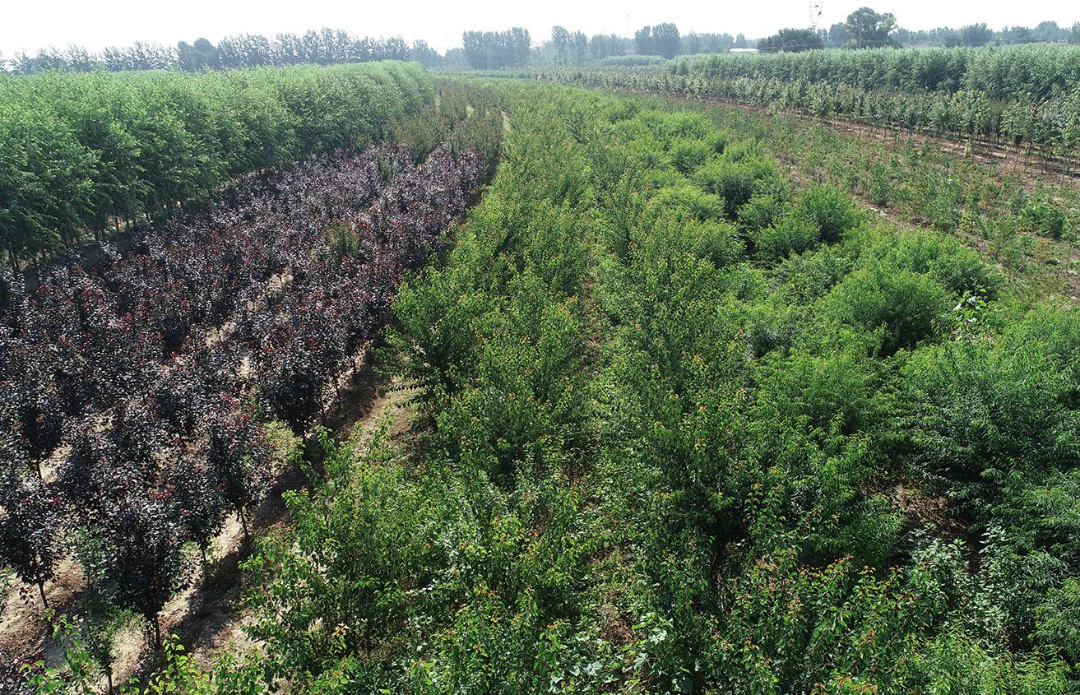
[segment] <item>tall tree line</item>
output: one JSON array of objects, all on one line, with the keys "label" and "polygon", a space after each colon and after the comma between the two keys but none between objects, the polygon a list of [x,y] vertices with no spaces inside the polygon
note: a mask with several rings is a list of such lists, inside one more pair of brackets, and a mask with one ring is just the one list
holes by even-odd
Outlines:
[{"label": "tall tree line", "polygon": [[0,69],[19,74],[33,74],[51,70],[65,70],[71,72],[150,70],[178,70],[190,72],[219,69],[307,64],[327,65],[369,62],[383,60],[415,60],[430,68],[439,65],[442,57],[424,41],[416,41],[410,46],[401,37],[382,38],[356,37],[341,29],[324,28],[318,31],[311,30],[303,34],[281,33],[271,39],[258,34],[239,34],[225,37],[216,45],[202,37],[191,43],[182,40],[176,46],[139,42],[127,47],[109,47],[98,53],[92,53],[81,47],[70,46],[62,50],[53,48],[43,49],[34,55],[20,53],[7,60],[0,56]]},{"label": "tall tree line", "polygon": [[465,31],[462,38],[464,52],[469,66],[475,69],[489,69],[524,66],[528,63],[531,49],[531,38],[527,30],[517,27],[502,31]]}]

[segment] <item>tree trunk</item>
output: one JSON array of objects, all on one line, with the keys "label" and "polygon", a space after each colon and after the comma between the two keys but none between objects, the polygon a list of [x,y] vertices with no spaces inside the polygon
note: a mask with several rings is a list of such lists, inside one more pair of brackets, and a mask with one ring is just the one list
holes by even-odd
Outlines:
[{"label": "tree trunk", "polygon": [[154,630],[154,648],[155,652],[160,650],[162,642],[161,639],[161,633],[160,629],[159,616],[155,614],[152,619]]},{"label": "tree trunk", "polygon": [[39,592],[45,609],[49,609],[49,605],[44,589],[44,581],[40,580],[38,583]]}]

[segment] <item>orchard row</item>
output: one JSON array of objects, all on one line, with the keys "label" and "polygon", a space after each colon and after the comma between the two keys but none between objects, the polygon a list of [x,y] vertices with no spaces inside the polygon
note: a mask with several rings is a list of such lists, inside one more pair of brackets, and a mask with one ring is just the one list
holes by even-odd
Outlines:
[{"label": "orchard row", "polygon": [[7,275],[3,282],[2,444],[8,465],[0,489],[0,543],[6,565],[42,591],[68,548],[76,547],[91,587],[152,620],[190,574],[183,545],[194,541],[204,553],[231,511],[243,516],[265,493],[272,478],[270,448],[263,422],[274,418],[302,433],[323,408],[332,381],[386,317],[395,286],[404,271],[422,264],[439,236],[473,197],[481,177],[481,160],[472,152],[439,147],[419,168],[407,148],[381,144],[359,153],[345,151],[314,157],[272,176],[239,182],[214,199],[205,212],[185,216],[140,235],[131,253],[87,270],[74,263],[58,267],[31,293]]},{"label": "orchard row", "polygon": [[400,62],[326,67],[310,66],[192,74],[153,72],[118,74],[49,74],[0,79],[0,250],[13,268],[81,246],[90,233],[97,238],[147,218],[164,219],[179,206],[206,199],[234,178],[338,147],[367,144],[382,139],[393,121],[416,112],[433,98],[432,82],[421,67]]}]

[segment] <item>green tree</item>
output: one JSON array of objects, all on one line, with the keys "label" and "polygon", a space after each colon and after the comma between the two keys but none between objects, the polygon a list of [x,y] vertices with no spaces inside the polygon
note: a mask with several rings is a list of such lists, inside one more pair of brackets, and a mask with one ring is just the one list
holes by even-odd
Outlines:
[{"label": "green tree", "polygon": [[993,31],[989,29],[986,23],[980,23],[962,27],[960,31],[962,40],[964,45],[973,47],[982,46],[990,42],[993,38]]},{"label": "green tree", "polygon": [[668,59],[672,58],[681,52],[680,34],[676,25],[672,23],[663,23],[653,27],[652,32],[653,41],[657,53]]},{"label": "green tree", "polygon": [[824,48],[825,44],[820,35],[810,29],[784,29],[779,32],[758,42],[758,50],[765,52],[800,52]]},{"label": "green tree", "polygon": [[855,48],[898,46],[897,41],[890,35],[898,28],[895,16],[890,13],[881,14],[868,7],[862,7],[849,15],[845,23],[847,29],[852,35]]},{"label": "green tree", "polygon": [[653,55],[657,54],[657,50],[654,39],[651,26],[645,26],[635,32],[634,43],[636,53],[640,55]]}]

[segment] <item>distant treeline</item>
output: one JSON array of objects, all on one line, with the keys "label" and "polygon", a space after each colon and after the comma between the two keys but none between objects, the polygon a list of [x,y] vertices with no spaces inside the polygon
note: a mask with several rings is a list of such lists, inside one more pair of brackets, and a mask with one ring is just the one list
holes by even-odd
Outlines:
[{"label": "distant treeline", "polygon": [[359,63],[387,60],[413,60],[431,68],[440,63],[443,57],[422,40],[409,44],[399,37],[385,38],[356,37],[341,29],[325,28],[319,31],[309,31],[302,35],[283,33],[271,39],[257,34],[241,34],[225,37],[216,45],[202,37],[191,43],[182,40],[176,46],[139,42],[127,47],[109,47],[96,54],[75,45],[59,50],[54,48],[44,49],[33,55],[21,53],[7,60],[0,54],[0,69],[20,74],[31,74],[60,69],[73,72],[148,70],[179,70],[193,72],[204,70],[306,64],[336,64]]},{"label": "distant treeline", "polygon": [[967,25],[959,29],[943,28],[918,32],[901,28],[894,15],[863,7],[827,29],[791,28],[758,40],[748,40],[743,34],[683,32],[673,22],[640,27],[631,38],[612,34],[588,34],[561,26],[553,27],[550,39],[534,45],[527,30],[519,28],[498,32],[467,31],[463,36],[463,57],[453,48],[443,59],[443,65],[462,65],[481,70],[525,67],[579,67],[587,65],[641,65],[687,55],[723,53],[736,49],[756,48],[762,52],[797,52],[827,48],[857,49],[914,46],[938,46],[943,47],[1028,44],[1033,43],[1080,43],[1080,22],[1067,30],[1052,21],[1040,23],[1036,28],[1012,27],[997,31],[989,29],[985,23]]},{"label": "distant treeline", "polygon": [[528,30],[516,27],[505,31],[467,31],[463,33],[462,44],[469,67],[476,69],[489,69],[503,67],[521,67],[528,64],[531,50],[531,38]]},{"label": "distant treeline", "polygon": [[791,28],[754,41],[742,34],[681,32],[674,22],[643,26],[630,37],[613,34],[588,34],[561,26],[554,26],[549,40],[534,42],[527,29],[516,27],[500,31],[464,31],[460,48],[451,48],[442,55],[421,39],[410,44],[400,37],[383,38],[357,37],[342,29],[327,28],[302,34],[284,33],[271,38],[257,34],[241,34],[225,37],[216,45],[203,38],[173,46],[139,41],[128,47],[109,47],[96,54],[78,46],[42,49],[35,54],[20,53],[7,58],[0,52],[0,70],[25,75],[52,70],[75,72],[146,70],[177,70],[188,71],[304,64],[339,64],[389,60],[410,60],[428,67],[465,67],[481,70],[535,66],[577,66],[612,63],[610,59],[631,56],[659,56],[665,58],[752,48],[767,52],[797,52],[822,48],[935,47],[1010,45],[1033,43],[1080,43],[1080,21],[1068,29],[1048,20],[1033,28],[1017,26],[995,31],[983,23],[916,31],[900,27],[895,16],[864,7],[826,29]]}]

